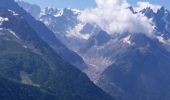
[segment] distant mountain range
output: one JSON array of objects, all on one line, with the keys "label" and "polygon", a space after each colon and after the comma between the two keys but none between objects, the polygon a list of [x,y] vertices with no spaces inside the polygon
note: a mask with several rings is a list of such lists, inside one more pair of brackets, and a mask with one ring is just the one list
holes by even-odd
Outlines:
[{"label": "distant mountain range", "polygon": [[[170,67],[170,12],[163,7],[159,8],[157,12],[150,8],[145,8],[139,11],[135,11],[132,7],[127,8],[135,14],[139,13],[144,15],[154,23],[154,32],[155,36],[148,36],[142,33],[132,33],[126,32],[124,33],[111,35],[104,30],[103,30],[98,26],[94,24],[87,23],[85,24],[81,23],[78,19],[79,14],[81,14],[81,10],[69,9],[56,9],[47,7],[39,12],[35,18],[38,20],[43,22],[49,29],[53,31],[58,39],[69,48],[78,53],[84,60],[88,66],[88,68],[83,70],[90,78],[94,82],[105,91],[114,97],[118,100],[166,100],[170,99],[169,85],[170,83],[170,73],[169,75]],[[23,1],[18,3],[31,14],[31,10],[27,10],[27,7],[22,5]],[[33,8],[33,5],[30,5],[29,8]]]},{"label": "distant mountain range", "polygon": [[[11,0],[1,0],[0,3],[0,47],[0,70],[2,78],[2,82],[4,81],[16,87],[18,91],[22,88],[26,91],[36,91],[38,95],[32,95],[31,98],[36,99],[41,93],[46,98],[50,97],[55,99],[64,100],[113,100],[107,93],[113,96],[117,100],[169,100],[170,98],[169,86],[170,82],[170,73],[169,75],[170,67],[170,12],[163,7],[159,8],[156,13],[154,10],[148,7],[136,12],[132,7],[127,8],[134,14],[141,14],[151,20],[152,20],[154,29],[154,36],[149,36],[142,33],[133,33],[127,32],[120,34],[116,34],[112,35],[105,30],[102,30],[97,24],[81,23],[78,19],[79,14],[81,14],[81,10],[65,8],[66,9],[60,9],[48,8],[42,9],[36,5],[32,5],[25,2],[18,1],[19,5],[32,15],[32,17]],[[106,92],[105,93],[93,84],[84,74],[73,66],[76,66],[88,75],[93,82]],[[11,93],[9,90],[7,93]],[[44,98],[39,100],[45,100]],[[0,87],[3,91],[5,90]]]},{"label": "distant mountain range", "polygon": [[[104,92],[89,80],[89,78],[72,64],[69,63],[64,56],[60,56],[65,53],[69,57],[71,61],[77,61],[75,57],[80,57],[77,54],[71,51],[66,47],[55,37],[53,32],[52,32],[43,24],[39,21],[36,20],[29,14],[20,7],[18,5],[14,0],[0,0],[0,93],[0,99],[3,100],[114,100],[112,97]],[[78,58],[79,61],[84,61],[80,58]]]}]

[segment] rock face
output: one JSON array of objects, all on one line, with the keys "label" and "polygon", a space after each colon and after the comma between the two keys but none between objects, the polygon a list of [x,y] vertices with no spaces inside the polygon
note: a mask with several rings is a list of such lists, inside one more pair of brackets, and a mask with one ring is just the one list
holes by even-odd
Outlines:
[{"label": "rock face", "polygon": [[[47,29],[44,25],[37,21],[28,14],[21,8],[12,0],[0,0],[0,16],[1,20],[0,31],[0,77],[3,77],[3,79],[0,78],[0,92],[1,90],[0,96],[2,100],[14,100],[15,96],[17,100],[48,100],[65,100],[115,100],[108,95],[92,83],[86,75],[72,65],[67,62],[60,57],[60,54],[56,53],[48,44],[49,43],[48,39],[50,38],[50,33],[54,34]],[[59,48],[64,47],[57,39],[51,36],[51,40],[57,44],[55,48]],[[48,33],[47,37],[42,37]],[[38,94],[33,94],[36,92]],[[9,86],[8,88],[5,86]],[[16,94],[16,90],[18,94]],[[34,26],[39,25],[36,27]],[[2,83],[5,82],[6,84]]]}]

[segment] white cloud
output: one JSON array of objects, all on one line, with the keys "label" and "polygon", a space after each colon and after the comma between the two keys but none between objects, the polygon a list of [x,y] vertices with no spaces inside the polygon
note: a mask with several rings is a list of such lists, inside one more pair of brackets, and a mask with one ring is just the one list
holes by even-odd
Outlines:
[{"label": "white cloud", "polygon": [[87,9],[83,11],[82,12],[78,17],[80,21],[81,21],[84,23],[89,23],[96,24],[102,28],[102,29],[106,31],[110,34],[121,33],[127,32],[134,33],[146,33],[147,35],[151,35],[153,31],[152,21],[151,20],[146,18],[145,16],[140,13],[136,14],[133,14],[128,7],[130,7],[130,6],[126,0],[96,0],[97,7],[95,8]]}]

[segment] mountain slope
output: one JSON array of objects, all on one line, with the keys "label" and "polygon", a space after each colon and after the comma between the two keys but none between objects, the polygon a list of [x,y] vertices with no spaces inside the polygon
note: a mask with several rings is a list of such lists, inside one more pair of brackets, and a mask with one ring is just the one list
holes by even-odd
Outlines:
[{"label": "mountain slope", "polygon": [[35,87],[21,84],[16,82],[13,82],[3,78],[0,78],[0,93],[1,91],[0,96],[1,100],[58,100],[58,98],[53,94],[51,94],[43,90],[41,90]]},{"label": "mountain slope", "polygon": [[[101,78],[99,79],[98,84],[101,88],[106,91],[119,100],[161,100],[166,100],[170,98],[169,86],[170,80],[169,82],[170,73],[169,75],[170,65],[170,52],[169,52],[162,46],[158,40],[149,38],[144,35],[138,34],[131,37],[130,40],[134,45],[126,47],[122,44],[118,42],[119,46],[114,48],[118,53],[112,52],[114,54],[115,62],[104,71]],[[116,48],[119,48],[118,52]]]},{"label": "mountain slope", "polygon": [[[0,36],[1,34],[0,41],[0,75],[7,79],[17,81],[17,82],[29,85],[34,86],[40,89],[42,88],[48,91],[56,96],[61,100],[114,100],[110,96],[105,93],[91,82],[86,75],[81,72],[76,68],[64,60],[46,43],[37,35],[38,33],[30,25],[26,19],[22,14],[15,11],[15,6],[17,6],[13,0],[0,0],[0,12],[1,19],[3,19],[0,25]],[[2,4],[6,4],[5,8]],[[37,23],[34,19],[33,23]],[[12,6],[9,9],[8,6]]]},{"label": "mountain slope", "polygon": [[[11,8],[10,9],[15,11],[20,14],[22,14],[22,15],[31,27],[36,31],[39,36],[40,37],[52,47],[61,57],[70,63],[74,65],[80,69],[85,69],[86,67],[86,65],[83,60],[79,55],[74,52],[70,50],[65,46],[56,38],[55,34],[51,31],[42,23],[36,20],[25,11],[21,8],[15,3],[15,4],[13,3],[9,4],[9,1],[7,4],[6,0],[2,0],[0,5],[3,7],[7,8]],[[21,1],[20,4],[23,4],[24,5]]]}]

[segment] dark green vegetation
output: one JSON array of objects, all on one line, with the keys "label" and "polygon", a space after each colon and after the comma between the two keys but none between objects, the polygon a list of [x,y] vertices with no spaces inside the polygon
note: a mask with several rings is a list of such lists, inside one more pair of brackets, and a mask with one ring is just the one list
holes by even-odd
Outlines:
[{"label": "dark green vegetation", "polygon": [[[53,99],[60,100],[114,100],[110,96],[105,93],[91,82],[86,75],[64,60],[52,49],[37,35],[37,31],[35,31],[25,18],[25,17],[20,14],[13,14],[18,12],[12,11],[7,9],[8,5],[10,10],[11,5],[18,5],[12,0],[0,0],[0,16],[4,18],[8,18],[8,21],[3,22],[0,26],[1,30],[0,31],[0,76],[3,77],[2,82],[0,80],[0,91],[3,91],[4,94],[0,94],[4,100],[16,100],[12,98],[13,96],[17,100],[46,100],[46,98],[50,98],[47,100],[55,100]],[[2,88],[6,86],[10,88]],[[5,7],[1,4],[6,4]],[[21,85],[25,83],[27,85]],[[49,91],[47,92],[41,92],[43,91]],[[21,96],[20,93],[24,93]]]},{"label": "dark green vegetation", "polygon": [[58,100],[58,99],[55,95],[41,89],[41,90],[38,88],[26,85],[23,85],[23,84],[11,81],[8,80],[3,78],[0,78],[0,99],[3,100]]}]

